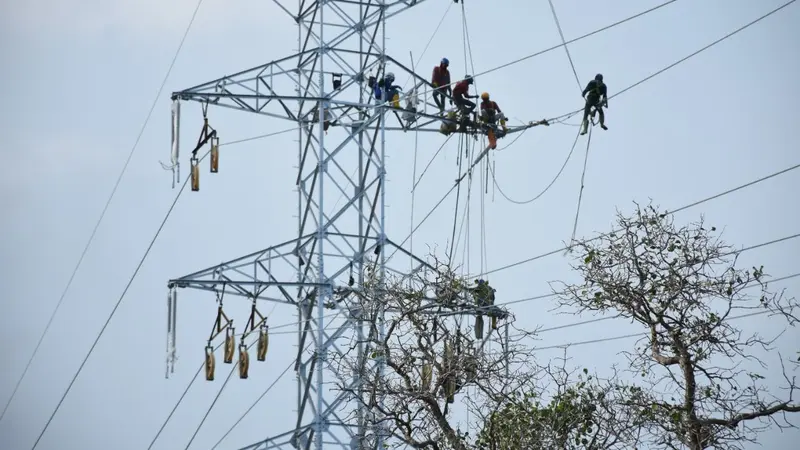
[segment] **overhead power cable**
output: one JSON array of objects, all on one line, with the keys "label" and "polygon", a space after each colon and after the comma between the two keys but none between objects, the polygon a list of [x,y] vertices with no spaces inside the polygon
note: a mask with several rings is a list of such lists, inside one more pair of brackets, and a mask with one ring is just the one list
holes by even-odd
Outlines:
[{"label": "overhead power cable", "polygon": [[[613,95],[610,98],[620,95],[660,74],[711,47],[738,33],[795,2],[796,0],[791,1],[778,8],[777,8],[742,27],[734,31],[704,47],[656,72]],[[415,232],[435,211],[447,198],[457,186],[463,178],[462,177],[447,191],[441,199],[415,227],[411,232]],[[582,108],[575,111],[547,120],[552,121],[562,120],[583,110]],[[566,250],[566,247],[551,253],[554,254]],[[400,245],[403,245],[409,238],[410,236],[404,239]],[[673,0],[659,6],[664,6],[677,0]],[[568,43],[573,42],[576,40],[568,41]],[[639,15],[645,14],[641,12]],[[395,251],[390,257],[394,255]],[[559,46],[553,47],[558,48]]]},{"label": "overhead power cable", "polygon": [[[769,175],[738,186],[720,193],[672,210],[668,210],[667,214],[674,214],[691,208],[707,202],[724,196],[754,185],[780,175],[800,168],[800,164],[795,165]],[[569,248],[567,246],[541,254],[513,263],[489,271],[487,274],[494,273],[553,255],[557,254]],[[620,231],[621,230],[614,230],[610,232],[602,234],[593,238],[586,240],[586,242],[590,242],[599,239],[612,233]]]},{"label": "overhead power cable", "polygon": [[[212,450],[216,449],[252,410],[270,391],[277,383],[294,365],[295,361],[293,360],[263,392],[226,432],[217,442],[212,448]],[[308,348],[312,345],[310,344],[305,347]]]},{"label": "overhead power cable", "polygon": [[[205,366],[205,361],[200,366],[180,397],[155,435],[148,447],[147,450],[151,450],[157,441],[161,434],[183,400]],[[224,341],[216,345],[213,351],[216,352],[224,343]]]},{"label": "overhead power cable", "polygon": [[97,221],[64,289],[61,294],[36,345],[32,354],[14,388],[0,415],[0,422],[3,419],[31,365],[62,303],[78,272],[114,197],[118,189],[147,126],[167,81],[171,73],[194,21],[203,0],[199,0],[171,62],[138,134],[131,149]]},{"label": "overhead power cable", "polygon": [[[541,329],[536,331],[537,334],[569,328],[571,328],[608,320],[621,317],[618,315],[602,317],[575,322],[555,326]],[[774,283],[798,277],[800,277],[800,272],[770,280],[765,283]],[[538,298],[552,297],[557,295],[559,293],[552,293],[545,296],[541,296]],[[754,287],[759,285],[751,285],[750,288]],[[516,303],[514,302],[503,303],[505,304]]]},{"label": "overhead power cable", "polygon": [[[563,329],[580,326],[621,317],[621,313],[613,316],[603,317],[565,324],[548,328],[537,330],[534,333],[526,332],[517,333],[508,337],[520,338],[536,334]],[[645,335],[647,333],[634,333],[619,336],[595,339],[586,341],[574,342],[543,347],[535,347],[530,350],[535,351],[548,349],[563,348],[571,346],[582,345],[604,342],[628,338]],[[728,318],[727,320],[732,320],[761,315],[770,313],[773,311],[766,310],[757,312],[745,314]],[[790,279],[800,277],[800,273],[795,273],[790,275],[770,280],[766,283],[773,283]],[[555,293],[538,297],[541,298],[557,295]],[[760,285],[751,285],[746,288],[753,288]]]},{"label": "overhead power cable", "polygon": [[[719,257],[724,257],[734,255],[738,255],[752,250],[769,246],[790,240],[800,238],[800,233],[795,233],[795,234],[749,246],[738,250],[734,250],[724,254],[719,255]],[[564,294],[564,292],[550,292],[552,293],[543,294],[505,302],[497,302],[496,305],[508,305],[522,303],[549,298]],[[488,312],[488,308],[479,307],[472,309],[476,312]],[[798,275],[795,274],[770,281],[779,281],[792,278]],[[441,315],[447,315],[462,314],[462,312],[446,312]]]},{"label": "overhead power cable", "polygon": [[573,73],[579,90],[582,91],[582,85],[580,79],[578,75],[572,58],[559,20],[552,0],[548,0],[551,11],[553,15],[554,21],[558,30],[561,39],[562,45],[565,51],[568,58],[569,63]]},{"label": "overhead power cable", "polygon": [[[121,303],[134,281],[176,205],[190,178],[191,177],[187,176],[160,225],[145,251],[123,291],[98,334],[86,355],[61,398],[50,416],[32,448],[35,449],[48,428],[84,367]],[[210,152],[206,152],[198,161],[203,161]]]},{"label": "overhead power cable", "polygon": [[[238,368],[238,364],[233,364],[230,371],[228,375],[215,396],[197,427],[193,434],[187,443],[184,450],[188,450],[207,419],[213,408],[215,406],[226,386],[230,380],[234,372]],[[251,347],[259,341],[255,340],[246,347],[248,351]]]},{"label": "overhead power cable", "polygon": [[[616,93],[608,97],[610,99],[618,96],[632,89],[678,65],[701,53],[706,50],[726,40],[751,26],[756,24],[796,2],[798,0],[791,0],[750,22],[744,25],[722,37],[694,52],[684,57],[627,87]],[[583,108],[557,117],[552,120],[559,120],[573,115],[583,110]]]},{"label": "overhead power cable", "polygon": [[[488,74],[507,67],[552,51],[564,46],[587,38],[599,33],[623,24],[627,22],[655,11],[677,1],[678,0],[670,0],[663,3],[636,14],[583,35],[565,42],[531,54],[501,65],[473,75],[475,77]],[[371,107],[377,108],[385,105],[387,103],[377,103]],[[416,95],[423,96],[431,91],[425,90]],[[457,82],[451,82],[450,85],[453,85]]]},{"label": "overhead power cable", "polygon": [[[559,349],[578,346],[607,342],[641,336],[647,336],[648,332],[641,332],[637,333],[634,333],[623,335],[576,342],[572,342],[542,347],[535,347],[531,349],[532,352],[553,349]],[[767,314],[773,312],[768,310],[761,311],[730,317],[725,320],[727,321],[735,320]]]},{"label": "overhead power cable", "polygon": [[[188,392],[205,366],[203,362],[192,379],[188,384],[183,393],[176,403],[156,434],[147,449],[151,450],[166,427]],[[228,435],[272,388],[286,373],[296,363],[293,359],[288,366],[283,371],[239,419],[217,443],[214,447],[215,449]],[[276,332],[271,331],[279,328],[294,327],[301,325],[311,319],[307,319],[303,321],[270,326],[270,335],[273,336],[277,334],[296,334],[298,331]],[[223,384],[214,401],[206,414],[206,417],[218,399],[224,386]],[[332,318],[341,314],[341,309],[335,313],[326,316],[323,318]],[[195,433],[195,437],[206,419],[204,418],[201,422]],[[304,351],[311,347],[314,343],[309,343],[304,347]],[[323,328],[326,330],[333,325],[330,323]],[[217,345],[214,349],[215,352],[224,342]],[[248,345],[248,350],[256,341]],[[235,337],[240,337],[244,334],[236,334]]]}]

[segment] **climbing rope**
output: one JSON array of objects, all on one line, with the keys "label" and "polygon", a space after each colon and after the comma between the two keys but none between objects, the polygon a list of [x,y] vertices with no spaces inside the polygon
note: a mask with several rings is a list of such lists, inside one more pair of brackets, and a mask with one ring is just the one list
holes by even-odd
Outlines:
[{"label": "climbing rope", "polygon": [[563,172],[571,157],[574,152],[577,143],[580,136],[580,129],[578,132],[572,145],[569,154],[556,175],[552,180],[539,194],[528,200],[521,201],[510,198],[501,188],[497,181],[496,174],[492,168],[492,177],[494,185],[503,197],[511,203],[522,205],[531,203],[540,198],[551,188]]},{"label": "climbing rope", "polygon": [[[456,232],[458,215],[458,211],[460,198],[461,184],[457,182],[457,188],[452,233],[450,243],[450,250],[448,256],[448,263],[452,263],[453,259],[453,255],[457,246],[456,237]],[[462,170],[463,158],[461,158],[462,146],[465,139],[465,135],[461,134],[459,136],[458,156],[457,160],[459,177],[461,176]]]},{"label": "climbing rope", "polygon": [[[413,230],[414,226],[415,195],[416,179],[418,148],[419,128],[417,127],[414,134],[414,152],[413,161],[412,184],[411,201],[410,226],[410,230]],[[415,261],[413,255],[413,235],[410,240],[410,269],[412,273],[414,269]],[[415,65],[412,52],[409,52],[412,65],[412,72],[415,72]],[[412,92],[416,92],[416,88]],[[427,45],[425,49],[427,51]],[[449,11],[449,6],[447,10]],[[430,44],[429,40],[428,46]]]},{"label": "climbing rope", "polygon": [[449,140],[454,134],[450,134],[447,138],[435,153],[433,157],[429,161],[425,168],[420,175],[419,179],[414,182],[412,188],[412,193],[414,192],[417,186],[424,176],[430,166],[441,151],[445,146]]},{"label": "climbing rope", "polygon": [[585,184],[585,177],[588,159],[591,140],[592,132],[591,128],[588,135],[585,156],[582,174],[581,179],[581,183],[578,200],[576,213],[571,237],[569,246],[566,251],[567,252],[571,251],[572,246],[574,242],[578,223],[579,216],[581,205],[582,196]]}]

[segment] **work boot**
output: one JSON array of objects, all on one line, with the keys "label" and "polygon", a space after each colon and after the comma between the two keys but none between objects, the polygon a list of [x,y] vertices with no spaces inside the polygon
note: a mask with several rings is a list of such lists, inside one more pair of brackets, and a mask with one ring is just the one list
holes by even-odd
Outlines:
[{"label": "work boot", "polygon": [[580,135],[584,135],[587,134],[588,130],[588,121],[584,121],[582,124],[582,128],[580,134]]},{"label": "work boot", "polygon": [[608,130],[608,127],[606,125],[602,124],[600,124],[601,128],[604,130]]}]

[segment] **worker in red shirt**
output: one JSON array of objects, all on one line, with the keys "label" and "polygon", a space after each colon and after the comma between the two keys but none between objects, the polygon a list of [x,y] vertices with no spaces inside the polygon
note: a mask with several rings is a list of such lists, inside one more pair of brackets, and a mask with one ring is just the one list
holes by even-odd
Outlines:
[{"label": "worker in red shirt", "polygon": [[467,98],[478,98],[478,95],[469,95],[468,91],[469,89],[469,85],[473,84],[474,80],[469,74],[464,79],[456,84],[452,91],[454,101],[457,106],[467,114],[471,114],[476,106],[476,104]]},{"label": "worker in red shirt", "polygon": [[480,105],[480,114],[481,120],[487,123],[493,123],[498,120],[504,132],[507,131],[506,123],[506,119],[497,103],[491,100],[488,92],[482,92],[481,97],[482,101]]},{"label": "worker in red shirt", "polygon": [[[449,60],[446,58],[442,58],[440,65],[436,66],[433,70],[431,82],[434,88],[433,95],[433,99],[440,111],[440,113],[443,113],[445,108],[445,94],[448,93],[452,96],[452,91],[449,70],[448,72]],[[453,103],[451,99],[450,103]]]}]

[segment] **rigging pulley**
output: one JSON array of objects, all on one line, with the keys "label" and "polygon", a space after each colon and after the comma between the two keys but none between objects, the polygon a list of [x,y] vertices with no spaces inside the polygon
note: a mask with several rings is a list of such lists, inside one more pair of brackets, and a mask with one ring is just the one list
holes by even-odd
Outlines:
[{"label": "rigging pulley", "polygon": [[225,335],[223,357],[223,362],[227,364],[232,363],[235,346],[235,330],[233,326],[233,320],[226,315],[223,310],[223,301],[225,289],[225,285],[223,285],[222,291],[217,293],[217,303],[218,305],[216,318],[209,337],[205,351],[205,364],[206,378],[209,382],[214,380],[215,359],[214,354],[214,348],[211,342],[224,331]]},{"label": "rigging pulley", "polygon": [[245,343],[245,339],[257,329],[259,330],[257,345],[257,361],[265,361],[268,348],[269,337],[268,332],[267,318],[260,313],[257,308],[257,299],[255,296],[252,301],[251,312],[240,339],[239,352],[239,372],[240,378],[244,379],[248,378],[249,362],[249,355]]},{"label": "rigging pulley", "polygon": [[191,177],[192,191],[199,191],[199,160],[197,154],[198,151],[210,142],[210,173],[218,173],[219,157],[219,140],[216,130],[210,126],[207,115],[208,102],[203,105],[203,125],[196,146],[193,151],[190,159],[191,169]]}]

